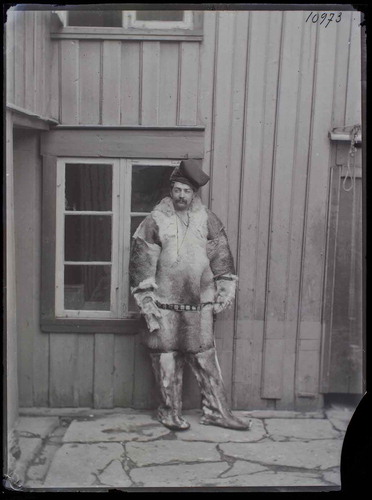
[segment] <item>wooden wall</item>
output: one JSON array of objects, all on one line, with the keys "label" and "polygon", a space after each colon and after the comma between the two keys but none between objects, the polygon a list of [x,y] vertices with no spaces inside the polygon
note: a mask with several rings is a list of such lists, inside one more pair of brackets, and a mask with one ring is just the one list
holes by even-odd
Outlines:
[{"label": "wooden wall", "polygon": [[319,373],[321,362],[322,316],[331,145],[327,133],[334,127],[360,123],[360,41],[358,13],[343,12],[342,22],[325,27],[304,21],[308,14],[300,12],[260,12],[242,13],[220,12],[215,20],[205,19],[206,26],[210,26],[210,46],[214,53],[214,79],[205,82],[204,97],[208,101],[211,85],[214,93],[208,109],[205,164],[212,177],[209,194],[210,206],[225,222],[236,259],[240,278],[239,292],[235,310],[218,322],[217,333],[225,380],[229,381],[234,408],[273,406],[277,408],[307,408],[321,404]]},{"label": "wooden wall", "polygon": [[61,124],[108,125],[134,125],[169,126],[198,124],[198,88],[200,49],[200,42],[145,41],[70,39],[52,40],[53,61],[52,74],[52,100],[51,109],[52,117],[58,119]]},{"label": "wooden wall", "polygon": [[[327,134],[333,127],[360,123],[360,51],[359,14],[344,11],[340,23],[333,22],[327,27],[307,22],[305,12],[221,12],[204,12],[204,42],[178,42],[56,39],[52,41],[51,116],[66,125],[205,125],[204,166],[212,180],[202,194],[203,199],[226,225],[240,280],[235,308],[220,316],[216,324],[216,341],[224,379],[234,408],[310,409],[321,406],[320,380],[323,328],[323,293],[324,289],[328,207],[332,145]],[[21,365],[21,405],[86,406],[105,408],[116,406],[148,407],[153,404],[151,371],[148,359],[136,336],[105,334],[46,334],[35,330],[33,334],[42,344],[42,353]],[[199,397],[193,378],[187,373],[185,406],[198,406]],[[34,198],[28,198],[29,208],[38,207]],[[25,326],[20,335],[24,339],[30,334]]]},{"label": "wooden wall", "polygon": [[51,52],[50,27],[51,11],[31,11],[7,11],[6,25],[6,102],[41,117],[46,118],[50,117],[50,86]]}]

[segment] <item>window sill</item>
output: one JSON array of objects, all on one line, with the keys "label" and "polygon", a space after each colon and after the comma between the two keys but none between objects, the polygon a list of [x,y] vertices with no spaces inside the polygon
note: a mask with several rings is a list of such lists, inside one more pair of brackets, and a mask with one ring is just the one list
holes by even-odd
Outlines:
[{"label": "window sill", "polygon": [[139,334],[140,327],[142,322],[140,314],[133,314],[130,318],[122,319],[87,319],[65,318],[59,318],[41,319],[41,331],[47,333],[108,333],[131,335]]},{"label": "window sill", "polygon": [[107,39],[127,40],[158,41],[203,41],[202,29],[190,30],[175,29],[167,30],[155,30],[135,29],[100,27],[95,28],[91,27],[65,27],[59,30],[51,32],[51,39]]}]

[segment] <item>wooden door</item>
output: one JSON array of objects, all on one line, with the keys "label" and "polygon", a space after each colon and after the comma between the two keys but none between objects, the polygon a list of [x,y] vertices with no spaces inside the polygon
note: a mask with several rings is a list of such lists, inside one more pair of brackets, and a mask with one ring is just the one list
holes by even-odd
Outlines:
[{"label": "wooden door", "polygon": [[322,393],[350,393],[359,394],[363,392],[363,299],[363,275],[364,257],[362,241],[363,226],[362,221],[362,196],[361,153],[359,149],[356,154],[355,170],[347,168],[350,143],[340,143],[334,146],[334,160],[330,174],[330,187],[328,233],[324,313],[324,331],[322,381]]}]

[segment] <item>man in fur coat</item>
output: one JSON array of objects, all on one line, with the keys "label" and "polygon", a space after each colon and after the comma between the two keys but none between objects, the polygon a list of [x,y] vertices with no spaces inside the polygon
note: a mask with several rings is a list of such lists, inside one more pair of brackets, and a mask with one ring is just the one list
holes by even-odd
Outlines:
[{"label": "man in fur coat", "polygon": [[234,299],[237,280],[233,260],[224,228],[217,216],[204,206],[196,193],[199,188],[207,183],[209,178],[200,168],[201,160],[183,160],[170,176],[170,196],[163,199],[139,226],[133,237],[130,267],[131,291],[147,323],[147,330],[143,335],[143,342],[149,349],[156,380],[160,390],[161,404],[158,410],[159,421],[168,428],[175,430],[189,429],[189,423],[181,416],[182,402],[182,379],[184,362],[188,362],[192,368],[201,390],[203,415],[200,423],[242,430],[249,427],[233,415],[228,406],[215,347],[213,328],[213,316],[227,308]]}]

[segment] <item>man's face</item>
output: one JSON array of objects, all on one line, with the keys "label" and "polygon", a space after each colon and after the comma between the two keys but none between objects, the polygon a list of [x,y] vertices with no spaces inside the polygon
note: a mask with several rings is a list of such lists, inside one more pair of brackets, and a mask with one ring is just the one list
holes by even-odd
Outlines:
[{"label": "man's face", "polygon": [[175,182],[171,189],[170,194],[172,199],[175,210],[182,211],[186,210],[189,208],[194,197],[194,191],[189,185],[178,182]]}]

